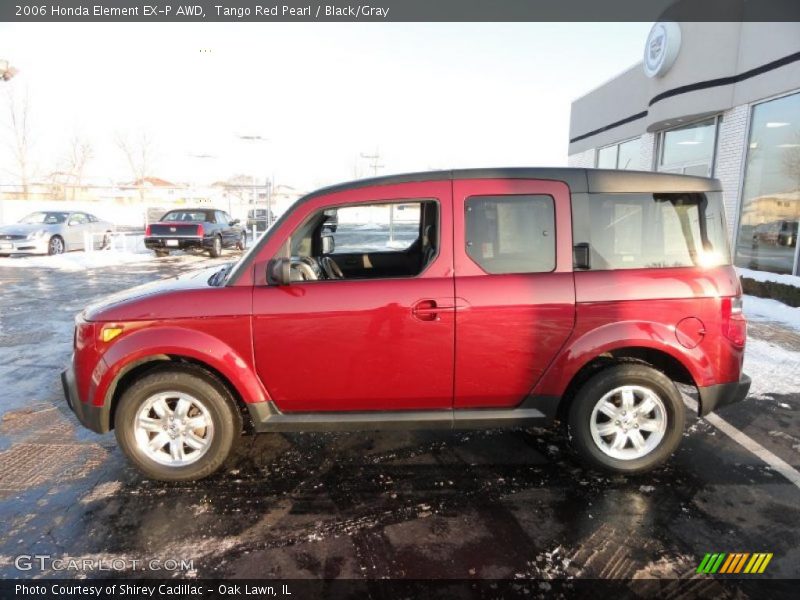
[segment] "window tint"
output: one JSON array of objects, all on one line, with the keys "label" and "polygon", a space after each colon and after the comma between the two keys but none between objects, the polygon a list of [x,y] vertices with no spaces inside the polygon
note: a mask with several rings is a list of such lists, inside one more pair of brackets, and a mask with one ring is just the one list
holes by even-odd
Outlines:
[{"label": "window tint", "polygon": [[555,269],[555,227],[554,202],[552,197],[541,195],[512,196],[473,196],[466,200],[466,253],[485,271],[492,274],[549,272]]},{"label": "window tint", "polygon": [[703,194],[596,194],[576,196],[573,201],[574,243],[589,243],[591,251],[591,269],[596,270],[706,266],[730,264],[730,260],[724,216],[719,193]]}]

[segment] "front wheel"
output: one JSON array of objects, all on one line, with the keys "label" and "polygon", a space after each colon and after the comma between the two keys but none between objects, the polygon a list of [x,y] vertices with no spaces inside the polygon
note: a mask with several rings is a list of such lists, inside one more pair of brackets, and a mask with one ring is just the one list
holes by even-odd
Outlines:
[{"label": "front wheel", "polygon": [[167,370],[160,370],[145,376],[127,389],[121,398],[114,418],[116,438],[124,453],[147,477],[163,481],[182,481],[197,480],[211,475],[223,465],[242,429],[241,418],[233,400],[223,384],[204,370],[192,367],[178,367]]},{"label": "front wheel", "polygon": [[48,245],[48,255],[56,255],[64,253],[65,247],[63,239],[60,236],[56,235],[50,238]]},{"label": "front wheel", "polygon": [[247,233],[243,232],[240,237],[238,241],[236,246],[237,250],[242,251],[244,251],[246,247],[246,234]]},{"label": "front wheel", "polygon": [[622,364],[604,370],[590,378],[579,390],[570,408],[568,427],[571,441],[580,456],[592,466],[619,473],[632,474],[648,471],[664,462],[678,448],[684,428],[685,410],[682,398],[674,383],[660,371],[642,364]]}]

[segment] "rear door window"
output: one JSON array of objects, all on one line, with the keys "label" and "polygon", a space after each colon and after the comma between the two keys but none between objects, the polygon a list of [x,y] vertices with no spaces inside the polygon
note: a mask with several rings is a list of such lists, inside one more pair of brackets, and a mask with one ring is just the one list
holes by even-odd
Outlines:
[{"label": "rear door window", "polygon": [[466,252],[484,271],[491,274],[532,273],[549,272],[555,270],[555,213],[553,197],[545,195],[509,195],[505,196],[473,196],[466,199]]}]

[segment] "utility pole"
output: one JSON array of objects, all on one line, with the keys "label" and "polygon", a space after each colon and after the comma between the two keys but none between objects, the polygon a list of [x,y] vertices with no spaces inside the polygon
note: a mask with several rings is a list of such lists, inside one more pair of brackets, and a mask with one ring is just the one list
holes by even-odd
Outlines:
[{"label": "utility pole", "polygon": [[380,158],[380,154],[377,148],[374,153],[370,155],[362,153],[359,155],[363,158],[371,161],[369,168],[371,168],[373,172],[373,176],[377,176],[378,170],[384,168],[385,165],[379,164]]},{"label": "utility pole", "polygon": [[[383,169],[385,165],[379,164],[380,158],[380,153],[377,147],[373,154],[368,154],[360,153],[361,157],[370,161],[369,167],[373,170],[373,177],[377,177],[378,169]],[[389,204],[389,226],[390,242],[394,240],[394,204]]]}]

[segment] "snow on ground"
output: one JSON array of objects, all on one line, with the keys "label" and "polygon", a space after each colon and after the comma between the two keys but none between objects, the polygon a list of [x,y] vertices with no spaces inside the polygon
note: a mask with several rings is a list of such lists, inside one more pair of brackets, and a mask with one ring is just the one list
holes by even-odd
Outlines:
[{"label": "snow on ground", "polygon": [[783,274],[776,274],[767,272],[751,270],[749,269],[736,267],[736,270],[740,277],[743,277],[755,280],[761,282],[774,282],[793,286],[800,287],[800,276],[787,275]]},{"label": "snow on ground", "polygon": [[113,266],[122,264],[137,263],[152,260],[155,255],[151,252],[143,252],[112,250],[89,252],[78,251],[52,256],[34,256],[0,257],[0,267],[35,268],[47,268],[65,271],[83,271],[91,268]]},{"label": "snow on ground", "polygon": [[744,306],[744,314],[749,320],[758,321],[771,321],[780,323],[796,330],[800,331],[800,307],[791,307],[783,303],[775,300],[746,295],[743,298]]},{"label": "snow on ground", "polygon": [[749,337],[747,343],[743,371],[752,377],[751,395],[756,396],[767,394],[796,394],[800,388],[800,352],[795,352],[770,343],[766,341]]}]

